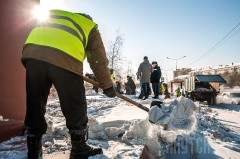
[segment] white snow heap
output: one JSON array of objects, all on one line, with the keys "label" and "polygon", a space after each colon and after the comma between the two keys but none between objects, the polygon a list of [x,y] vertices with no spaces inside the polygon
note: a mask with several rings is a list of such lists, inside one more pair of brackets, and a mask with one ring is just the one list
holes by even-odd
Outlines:
[{"label": "white snow heap", "polygon": [[164,116],[164,113],[162,109],[157,106],[154,106],[149,110],[148,114],[149,112],[149,120],[155,123],[157,121]]},{"label": "white snow heap", "polygon": [[156,125],[163,126],[164,130],[160,131],[160,132],[159,136],[162,141],[167,143],[171,143],[175,142],[178,136],[185,136],[186,138],[186,135],[192,132],[196,122],[196,118],[194,114],[197,109],[197,107],[193,101],[187,98],[183,97],[178,97],[180,98],[174,99],[164,100],[163,105],[162,103],[161,107],[155,106],[151,107],[150,111],[149,112],[149,120],[155,124]]},{"label": "white snow heap", "polygon": [[0,115],[0,121],[9,121],[9,119],[4,119],[4,117]]},{"label": "white snow heap", "polygon": [[148,132],[149,126],[149,125],[147,121],[145,120],[134,120],[130,125],[129,130],[127,130],[123,137],[123,138],[126,137],[127,139],[138,138],[143,138],[146,134],[147,130]]},{"label": "white snow heap", "polygon": [[124,129],[115,127],[108,127],[105,129],[105,133],[109,136],[111,137],[115,137],[119,135],[124,133]]},{"label": "white snow heap", "polygon": [[191,130],[195,122],[195,118],[193,115],[194,113],[197,109],[197,107],[192,100],[189,99],[184,97],[179,97],[179,98],[172,100],[163,103],[161,107],[155,106],[151,107],[150,111],[149,112],[149,120],[154,123],[160,125],[167,125],[170,130],[182,129],[186,129]]},{"label": "white snow heap", "polygon": [[162,140],[162,141],[170,143],[174,142],[176,139],[178,134],[174,131],[163,131],[160,136]]},{"label": "white snow heap", "polygon": [[95,119],[97,118],[89,118],[88,125],[89,123],[89,131],[93,131],[91,132],[95,133],[103,130],[103,128],[101,124],[99,124],[99,122]]}]

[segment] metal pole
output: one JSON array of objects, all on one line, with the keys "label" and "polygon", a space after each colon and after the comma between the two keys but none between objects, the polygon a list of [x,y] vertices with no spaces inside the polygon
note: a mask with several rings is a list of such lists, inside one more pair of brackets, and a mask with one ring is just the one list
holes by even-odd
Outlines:
[{"label": "metal pole", "polygon": [[176,72],[177,70],[177,58],[176,60]]},{"label": "metal pole", "polygon": [[181,57],[176,59],[167,57],[165,58],[169,59],[174,60],[176,61],[176,74],[178,80],[177,66],[177,61],[177,60],[187,57],[185,56]]},{"label": "metal pole", "polygon": [[179,59],[176,59],[176,75],[178,80],[178,76],[177,67],[177,60]]},{"label": "metal pole", "polygon": [[171,70],[174,70],[172,69],[167,69],[169,70],[162,69],[161,70],[166,72],[164,73],[166,76],[166,81],[168,84],[168,73],[167,72]]}]

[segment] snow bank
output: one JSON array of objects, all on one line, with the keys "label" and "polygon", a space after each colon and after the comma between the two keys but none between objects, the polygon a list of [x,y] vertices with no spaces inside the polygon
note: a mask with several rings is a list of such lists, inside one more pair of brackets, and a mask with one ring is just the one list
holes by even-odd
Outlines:
[{"label": "snow bank", "polygon": [[[149,122],[150,116],[144,111],[132,105],[117,98],[108,98],[104,95],[100,93],[100,94],[92,96],[87,96],[88,108],[87,110],[89,119],[89,138],[87,142],[92,146],[95,146],[103,148],[104,154],[99,157],[113,158],[117,159],[124,158],[139,158],[143,149],[144,145],[148,147],[150,151],[150,158],[154,158],[157,156],[162,156],[164,152],[161,145],[162,141],[166,143],[174,143],[178,137],[180,135],[184,136],[189,129],[193,127],[195,104],[184,98],[173,99],[164,101],[163,107],[159,108],[154,106],[150,111],[157,113],[154,118],[156,125]],[[71,148],[70,139],[65,123],[65,119],[62,113],[58,97],[56,92],[54,92],[49,99],[46,110],[46,116],[45,116],[48,126],[47,132],[43,137],[43,148],[45,156],[48,154],[52,154],[62,152],[66,152],[68,155]],[[140,100],[136,102],[143,102],[140,104],[150,105],[151,100],[141,101]],[[92,95],[95,93],[89,91],[87,94]],[[185,137],[188,141],[191,137]]]},{"label": "snow bank", "polygon": [[189,99],[184,97],[178,97],[180,98],[164,101],[164,102],[160,107],[156,106],[154,106],[150,109],[149,114],[149,120],[154,123],[160,125],[167,126],[167,129],[175,131],[180,130],[185,130],[192,131],[193,128],[195,123],[195,118],[194,113],[197,109],[197,107],[192,100]]},{"label": "snow bank", "polygon": [[4,119],[4,117],[0,115],[0,121],[9,121],[9,119]]},{"label": "snow bank", "polygon": [[[195,128],[196,124],[196,120],[195,113],[197,109],[197,107],[195,103],[191,100],[187,98],[183,97],[178,97],[180,98],[172,99],[168,99],[163,101],[163,102],[164,103],[159,106],[152,106],[149,112],[149,120],[157,125],[159,125],[157,134],[159,142],[164,148],[158,151],[163,153],[166,152],[171,153],[169,152],[174,152],[178,149],[186,149],[186,151],[189,151],[189,147],[193,149],[194,147],[195,149],[194,141],[195,136],[193,135],[192,134]],[[165,154],[161,154],[160,156],[164,155]]]},{"label": "snow bank", "polygon": [[[230,149],[240,152],[239,147],[240,140],[238,128],[237,124],[239,119],[239,108],[235,108],[235,111],[225,109],[216,113],[215,110],[205,106],[198,106],[190,100],[182,97],[175,99],[164,99],[161,107],[154,106],[150,109],[149,114],[142,110],[118,98],[109,99],[105,95],[87,91],[87,94],[92,96],[87,96],[88,108],[87,110],[89,118],[89,138],[87,142],[93,147],[97,146],[103,149],[104,154],[91,157],[89,159],[109,159],[107,158],[116,159],[143,159],[141,155],[146,146],[148,159],[163,158],[192,158],[197,158],[198,153],[201,158],[212,158],[211,155],[215,153],[211,148],[212,143],[209,138],[213,140],[221,140],[216,142],[214,148],[216,152],[220,152],[220,147],[228,146],[227,150],[234,154]],[[53,93],[49,99],[46,110],[46,120],[48,124],[48,128],[47,132],[43,137],[43,158],[50,158],[54,159],[63,158],[68,158],[71,147],[69,134],[65,124],[65,119],[62,113],[57,95]],[[27,151],[26,144],[26,136],[16,137],[0,144],[0,158],[13,159],[22,159],[26,158]],[[143,101],[135,99],[134,97],[128,97],[148,107],[151,103],[151,99]],[[221,115],[221,119],[230,119],[234,118],[233,122],[227,122],[228,120],[217,120]],[[225,159],[235,155],[227,154],[221,154]],[[199,151],[207,149],[207,153]],[[150,123],[149,120],[153,120],[155,124]],[[226,122],[229,124],[224,126],[223,122]],[[5,120],[1,115],[0,120]],[[228,126],[233,124],[232,128]],[[184,157],[184,153],[188,152]]]},{"label": "snow bank", "polygon": [[[100,147],[104,150],[109,149],[109,141],[116,141],[116,145],[114,149],[120,149],[116,152],[103,153],[109,157],[106,158],[124,158],[125,155],[131,158],[139,158],[144,144],[145,145],[148,144],[152,146],[152,150],[156,155],[159,151],[160,144],[158,141],[158,137],[156,132],[155,135],[152,131],[158,132],[157,129],[154,130],[149,122],[147,113],[137,107],[133,106],[128,103],[117,98],[112,98],[110,99],[101,93],[97,94],[91,91],[87,91],[87,95],[88,109],[87,109],[89,120],[88,124],[89,126],[89,138],[87,142],[91,145]],[[69,130],[66,127],[65,123],[65,119],[62,113],[58,99],[56,98],[57,94],[51,94],[53,95],[48,102],[46,114],[46,120],[48,124],[47,132],[43,139],[44,153],[49,154],[60,151],[69,151],[71,148],[70,141],[70,137],[68,133]],[[126,145],[121,148],[121,144]],[[134,114],[135,115],[129,110],[133,110]],[[147,101],[148,106],[150,101]]]},{"label": "snow bank", "polygon": [[[223,121],[220,122],[217,116],[221,115],[215,112],[210,108],[209,107],[207,108],[199,108],[199,112],[197,116],[198,124],[199,128],[202,129],[201,134],[205,136],[208,136],[214,140],[219,139],[223,142],[234,142],[240,144],[239,130],[238,132],[237,130],[238,134],[234,134],[232,129],[229,127],[231,127],[231,123],[227,125],[226,125],[222,123]],[[232,113],[237,116],[238,115],[236,111],[233,111],[225,110],[225,112],[223,111],[224,113],[229,115]],[[208,114],[204,113],[206,112],[210,112]]]}]

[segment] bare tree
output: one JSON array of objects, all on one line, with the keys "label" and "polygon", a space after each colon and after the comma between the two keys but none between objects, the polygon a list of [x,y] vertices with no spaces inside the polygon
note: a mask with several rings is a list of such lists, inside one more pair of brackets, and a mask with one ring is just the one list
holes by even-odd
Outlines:
[{"label": "bare tree", "polygon": [[123,58],[122,55],[123,39],[123,34],[121,34],[120,35],[119,30],[117,30],[116,33],[115,39],[112,41],[110,41],[109,50],[107,51],[107,55],[109,62],[109,67],[113,69],[114,69],[115,74],[116,76],[120,76],[120,72],[118,71],[120,71],[122,66],[121,66]]},{"label": "bare tree", "polygon": [[239,86],[240,84],[239,80],[240,78],[240,74],[237,73],[239,72],[233,72],[225,71],[225,72],[221,74],[223,78],[227,81],[227,85],[231,87],[235,86]]},{"label": "bare tree", "polygon": [[109,68],[112,68],[114,71],[116,81],[117,80],[121,82],[123,82],[126,78],[127,75],[129,75],[133,77],[134,80],[135,74],[131,68],[132,62],[122,55],[123,41],[124,41],[123,34],[120,34],[119,30],[117,30],[116,33],[114,40],[110,41],[109,48],[107,51],[107,55],[109,62]]},{"label": "bare tree", "polygon": [[132,62],[133,61],[129,60],[126,62],[128,63],[126,73],[127,75],[131,76],[134,81],[135,81],[136,72],[133,71],[132,66]]}]

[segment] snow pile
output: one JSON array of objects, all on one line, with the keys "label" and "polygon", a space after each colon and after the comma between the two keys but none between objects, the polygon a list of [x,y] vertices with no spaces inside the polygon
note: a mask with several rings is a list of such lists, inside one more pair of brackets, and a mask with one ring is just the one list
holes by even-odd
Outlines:
[{"label": "snow pile", "polygon": [[17,137],[11,138],[11,139],[4,142],[0,143],[0,159],[13,159],[22,158],[19,156],[26,156],[26,146],[24,145],[26,141],[26,137],[24,136],[19,136]]},{"label": "snow pile", "polygon": [[[87,142],[92,146],[101,147],[105,151],[103,155],[98,155],[95,157],[118,158],[139,158],[143,149],[143,145],[148,144],[152,146],[152,152],[154,152],[154,155],[159,153],[160,142],[158,142],[157,129],[154,129],[155,133],[152,133],[153,129],[147,118],[147,114],[145,111],[146,118],[132,119],[127,116],[127,112],[126,108],[130,109],[129,108],[129,104],[123,101],[118,98],[106,98],[106,96],[101,93],[97,94],[91,90],[86,92],[87,96],[88,108],[87,110],[89,119],[88,126],[89,124],[89,138]],[[48,124],[48,129],[46,134],[44,135],[43,140],[44,154],[49,154],[66,151],[67,155],[71,148],[70,141],[70,137],[68,133],[69,130],[66,127],[65,123],[65,119],[61,111],[59,102],[58,98],[52,97],[48,102],[46,114],[46,120]],[[115,116],[115,111],[119,113],[120,117]],[[124,109],[125,114],[121,114],[121,109]],[[143,111],[138,108],[133,107],[139,111]],[[140,117],[142,113],[138,113]],[[112,152],[108,149],[113,149]]]},{"label": "snow pile", "polygon": [[195,114],[197,107],[193,101],[184,97],[180,97],[175,99],[170,99],[164,100],[162,104],[151,107],[149,114],[149,120],[159,126],[158,129],[159,134],[157,134],[159,142],[162,148],[161,148],[160,152],[165,154],[161,154],[162,157],[167,153],[172,153],[181,150],[185,149],[186,152],[191,152],[188,154],[196,157],[195,151],[188,150],[190,149],[196,149],[194,130],[196,125],[196,121]]},{"label": "snow pile", "polygon": [[[209,108],[203,108],[199,107],[198,111],[200,112],[197,115],[198,125],[201,130],[202,130],[201,133],[203,136],[208,136],[212,138],[213,140],[217,140],[218,139],[223,142],[233,142],[240,144],[240,138],[239,136],[240,134],[234,134],[232,129],[228,127],[230,126],[229,124],[229,126],[222,123],[217,119],[218,113],[212,111],[212,109],[208,107]],[[237,112],[236,111],[232,111],[226,110],[226,113],[229,114],[234,113],[232,114],[237,114]],[[205,112],[209,112],[208,114]]]},{"label": "snow pile", "polygon": [[195,118],[193,115],[197,108],[197,107],[192,100],[189,99],[184,97],[179,97],[179,98],[166,101],[159,107],[160,106],[154,106],[150,109],[149,114],[149,120],[155,123],[155,124],[164,125],[166,124],[167,125],[169,129],[173,130],[182,129],[186,129],[191,130],[195,122]]},{"label": "snow pile", "polygon": [[0,121],[9,121],[9,119],[4,119],[4,117],[0,115]]},{"label": "snow pile", "polygon": [[[159,158],[198,158],[212,158],[214,153],[217,153],[225,158],[236,156],[236,152],[240,152],[239,148],[240,140],[239,126],[236,126],[240,117],[239,108],[236,104],[221,110],[219,104],[215,109],[206,106],[197,104],[186,98],[182,97],[163,100],[161,105],[151,107],[149,114],[142,110],[118,98],[108,98],[101,93],[97,94],[91,90],[86,90],[88,107],[87,111],[89,119],[89,135],[88,144],[94,147],[101,147],[104,154],[88,157],[91,159],[130,159],[146,158],[150,159]],[[45,117],[48,124],[47,132],[43,137],[43,158],[49,158],[53,159],[64,158],[68,158],[71,149],[70,138],[68,131],[65,124],[65,119],[62,113],[57,93],[53,92],[49,98],[46,109],[46,113]],[[0,159],[22,159],[27,157],[26,136],[11,138],[13,139],[0,143]],[[134,96],[127,97],[149,108],[152,100],[139,100]],[[220,153],[229,150],[232,154]],[[0,120],[6,120],[1,115]],[[146,152],[147,156],[143,156],[144,152]],[[149,120],[155,123],[150,123]]]},{"label": "snow pile", "polygon": [[[92,159],[101,158],[113,158],[117,159],[124,158],[139,158],[144,147],[147,146],[150,151],[148,155],[149,158],[154,158],[157,156],[164,156],[167,146],[176,144],[181,134],[187,142],[192,142],[191,136],[188,135],[191,130],[189,129],[193,127],[194,119],[193,112],[195,109],[194,103],[184,98],[166,100],[161,108],[153,106],[151,110],[158,109],[157,118],[155,116],[156,124],[149,123],[150,116],[144,111],[118,98],[108,98],[101,93],[97,94],[91,90],[87,90],[87,97],[88,107],[87,111],[89,119],[88,126],[89,124],[89,135],[88,144],[94,147],[100,147],[104,150],[104,155],[99,155],[92,157]],[[60,154],[61,154],[67,158],[71,149],[69,130],[66,128],[65,119],[62,113],[58,97],[57,92],[53,92],[49,98],[46,109],[46,113],[45,117],[48,125],[47,133],[43,136],[43,151],[44,157],[52,158],[52,154],[57,154],[58,158]],[[8,154],[4,153],[0,153],[0,156],[13,156],[17,154],[20,155],[26,154],[26,144],[22,144],[22,151]],[[143,101],[139,100],[143,105],[149,106],[151,101],[152,100],[147,100]],[[128,97],[136,100],[134,96]],[[7,146],[8,142],[4,145]]]},{"label": "snow pile", "polygon": [[46,134],[53,134],[59,136],[66,136],[68,133],[68,129],[66,127],[65,123],[65,119],[62,113],[59,101],[55,99],[54,101],[54,99],[47,105],[45,118],[48,126]]},{"label": "snow pile", "polygon": [[[86,91],[86,96],[95,96],[99,94],[95,92],[96,91],[92,89],[88,89],[87,93]],[[100,88],[99,91],[100,92],[102,92]]]}]

